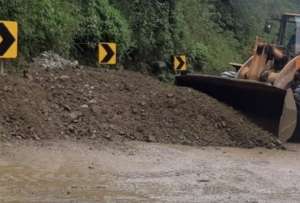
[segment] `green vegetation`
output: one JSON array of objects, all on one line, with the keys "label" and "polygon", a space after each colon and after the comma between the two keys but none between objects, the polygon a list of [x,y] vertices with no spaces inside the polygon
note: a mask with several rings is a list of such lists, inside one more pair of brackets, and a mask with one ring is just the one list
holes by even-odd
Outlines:
[{"label": "green vegetation", "polygon": [[128,23],[124,17],[120,13],[117,9],[113,8],[107,0],[77,0],[78,14],[77,18],[79,22],[78,28],[76,29],[76,33],[74,33],[74,40],[73,55],[86,60],[91,60],[91,56],[96,59],[96,47],[99,42],[108,42],[110,41],[118,43],[119,58],[122,59],[127,50],[130,46],[131,40],[131,36]]},{"label": "green vegetation", "polygon": [[[256,35],[265,36],[262,32],[266,20],[270,17],[287,11],[300,13],[300,5],[297,0],[253,0],[249,1],[241,0],[157,0],[150,1],[144,0],[34,0],[0,0],[0,18],[4,20],[17,20],[20,26],[20,39],[21,55],[28,59],[46,50],[52,50],[64,56],[78,59],[86,63],[95,64],[96,60],[96,46],[99,41],[114,41],[118,43],[120,61],[127,68],[126,64],[149,63],[159,60],[170,61],[171,55],[186,53],[189,57],[189,61],[194,70],[212,73],[220,72],[225,69],[230,61],[242,62],[248,55]],[[275,38],[274,34],[264,37],[271,41]]]},{"label": "green vegetation", "polygon": [[21,54],[26,57],[29,57],[37,55],[41,52],[47,50],[52,50],[61,54],[67,55],[72,45],[73,38],[73,34],[76,30],[77,22],[73,16],[72,9],[66,9],[66,7],[72,6],[64,1],[34,0],[17,0],[13,1],[9,0],[0,0],[0,6],[1,10],[0,13],[1,19],[7,20],[16,20],[19,24],[20,30],[19,34],[20,38]]}]

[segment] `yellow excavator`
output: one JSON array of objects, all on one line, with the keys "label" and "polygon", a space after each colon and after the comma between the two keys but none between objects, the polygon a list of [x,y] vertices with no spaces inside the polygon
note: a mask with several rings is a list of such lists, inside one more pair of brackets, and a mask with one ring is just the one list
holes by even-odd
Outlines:
[{"label": "yellow excavator", "polygon": [[[188,74],[177,76],[175,81],[176,85],[190,87],[205,93],[229,105],[242,112],[255,123],[276,136],[283,142],[290,140],[300,140],[300,117],[298,111],[300,111],[300,18],[300,14],[286,13],[276,20],[280,22],[280,26],[276,43],[266,43],[261,39],[257,37],[252,55],[245,63],[241,64],[232,63],[232,65],[237,71],[225,72],[221,76],[217,76],[198,74]],[[270,32],[272,28],[272,24],[268,23],[265,28],[265,32]]]}]

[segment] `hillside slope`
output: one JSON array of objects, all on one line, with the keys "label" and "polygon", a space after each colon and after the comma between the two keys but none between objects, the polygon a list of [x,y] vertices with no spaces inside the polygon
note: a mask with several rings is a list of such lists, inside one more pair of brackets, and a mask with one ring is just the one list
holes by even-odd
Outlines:
[{"label": "hillside slope", "polygon": [[169,0],[165,1],[157,0],[150,1],[142,0],[135,1],[129,0],[45,0],[41,1],[31,0],[20,0],[16,1],[6,0],[0,0],[0,19],[5,20],[16,20],[19,24],[19,32],[20,58],[30,59],[44,51],[52,50],[66,57],[74,58],[92,66],[97,63],[96,47],[99,42],[112,41],[118,43],[118,61],[127,68],[135,69],[137,63],[146,63],[150,64],[158,59],[170,62],[171,55],[184,53],[188,55],[190,67],[197,71],[217,73],[227,68],[229,61],[243,62],[247,58],[256,35],[261,35],[271,41],[275,36],[275,31],[269,36],[262,33],[265,21],[273,16],[277,16],[284,12],[300,12],[300,5],[298,0],[253,0],[249,1],[241,0],[189,0],[185,1],[179,0]]}]

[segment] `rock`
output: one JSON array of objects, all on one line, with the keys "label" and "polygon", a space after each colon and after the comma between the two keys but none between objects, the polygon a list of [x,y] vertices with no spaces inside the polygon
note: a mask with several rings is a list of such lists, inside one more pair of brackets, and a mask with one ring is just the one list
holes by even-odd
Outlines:
[{"label": "rock", "polygon": [[89,138],[92,139],[93,139],[93,140],[97,138],[96,134],[91,134],[93,135]]},{"label": "rock", "polygon": [[146,106],[147,103],[145,101],[141,101],[140,103],[139,101],[139,105],[144,106]]},{"label": "rock", "polygon": [[119,134],[121,136],[126,136],[126,133],[124,131],[120,131]]},{"label": "rock", "polygon": [[133,114],[137,114],[138,112],[139,111],[135,108],[133,108],[132,111]]},{"label": "rock", "polygon": [[139,125],[136,129],[136,131],[140,133],[144,133],[144,128],[140,126]]},{"label": "rock", "polygon": [[71,112],[70,114],[70,118],[73,120],[77,120],[79,118],[83,116],[83,114],[79,111],[74,111],[76,112]]},{"label": "rock", "polygon": [[97,103],[96,99],[93,99],[88,102],[90,104],[96,104]]},{"label": "rock", "polygon": [[86,104],[83,105],[81,105],[81,108],[85,108],[85,109],[90,107]]},{"label": "rock", "polygon": [[104,136],[104,138],[108,139],[106,140],[111,140],[112,138],[111,134],[107,133],[105,133]]},{"label": "rock", "polygon": [[67,67],[76,68],[80,67],[79,66],[79,62],[77,61],[72,61],[65,59],[57,54],[51,51],[47,51],[49,52],[44,52],[39,56],[33,59],[33,63],[32,65],[36,67],[41,67],[47,70],[60,69],[62,70],[63,69]]},{"label": "rock", "polygon": [[67,105],[63,105],[64,110],[71,112],[69,111],[71,111],[71,107]]},{"label": "rock", "polygon": [[127,137],[131,139],[132,140],[136,140],[137,139],[134,133],[130,133]]},{"label": "rock", "polygon": [[131,91],[133,88],[133,87],[126,83],[123,84],[123,89],[127,91]]},{"label": "rock", "polygon": [[58,78],[61,80],[66,80],[70,79],[70,76],[66,75],[63,75]]},{"label": "rock", "polygon": [[36,141],[40,140],[40,137],[38,135],[34,134],[33,137],[33,139],[38,140]]},{"label": "rock", "polygon": [[145,135],[144,138],[145,141],[148,142],[156,142],[156,138],[154,136],[150,135]]},{"label": "rock", "polygon": [[200,179],[202,180],[197,180],[198,183],[207,183],[211,181],[204,179]]},{"label": "rock", "polygon": [[24,70],[23,73],[23,77],[31,81],[33,80],[33,76],[29,74],[28,70]]},{"label": "rock", "polygon": [[91,107],[91,111],[97,116],[101,116],[103,112],[102,111],[101,107],[97,105],[92,105]]},{"label": "rock", "polygon": [[174,97],[174,94],[170,93],[166,95],[168,96],[166,97],[170,98]]},{"label": "rock", "polygon": [[6,84],[3,88],[3,90],[7,92],[10,92],[14,89],[10,86],[6,86]]},{"label": "rock", "polygon": [[68,127],[67,127],[69,132],[72,133],[76,132],[75,131],[75,129],[73,125],[68,125]]},{"label": "rock", "polygon": [[72,62],[68,65],[72,65],[70,66],[74,68],[78,68],[82,67],[79,65],[79,61],[76,60]]}]

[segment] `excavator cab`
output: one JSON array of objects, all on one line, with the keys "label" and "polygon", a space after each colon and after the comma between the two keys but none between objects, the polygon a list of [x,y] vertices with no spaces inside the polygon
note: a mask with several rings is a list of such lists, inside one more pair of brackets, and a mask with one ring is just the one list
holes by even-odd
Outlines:
[{"label": "excavator cab", "polygon": [[[297,125],[297,108],[292,89],[284,89],[276,87],[271,84],[252,80],[233,78],[215,76],[200,74],[188,74],[175,77],[175,85],[189,87],[205,93],[224,103],[233,107],[247,116],[251,120],[259,126],[276,136],[282,141],[284,142],[296,137],[300,137],[300,133],[299,130],[295,130]],[[291,59],[300,54],[300,14],[284,13],[279,21],[280,25],[279,32],[277,36],[276,47],[282,49],[287,56]],[[237,70],[244,64],[231,63]],[[271,29],[272,27],[268,25],[267,29]]]},{"label": "excavator cab", "polygon": [[279,30],[277,42],[278,46],[282,47],[286,50],[286,54],[291,58],[293,58],[298,55],[300,54],[300,14],[286,13],[285,12],[280,20],[280,28]]}]

